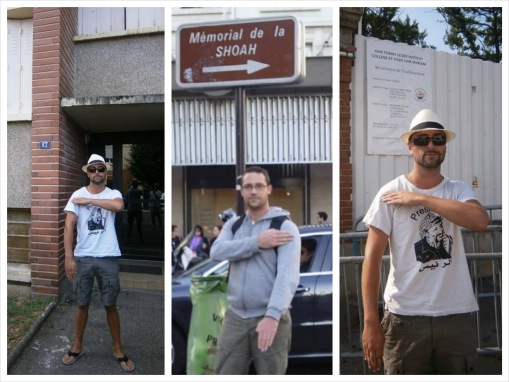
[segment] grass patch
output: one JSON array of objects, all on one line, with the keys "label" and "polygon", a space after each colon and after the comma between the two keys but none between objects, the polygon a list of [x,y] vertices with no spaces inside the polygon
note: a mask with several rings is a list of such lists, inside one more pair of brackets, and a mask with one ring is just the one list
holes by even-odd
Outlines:
[{"label": "grass patch", "polygon": [[46,308],[54,299],[51,298],[35,299],[28,297],[8,297],[7,316],[8,314],[8,348],[7,350],[9,354],[26,334],[38,318],[45,310]]}]

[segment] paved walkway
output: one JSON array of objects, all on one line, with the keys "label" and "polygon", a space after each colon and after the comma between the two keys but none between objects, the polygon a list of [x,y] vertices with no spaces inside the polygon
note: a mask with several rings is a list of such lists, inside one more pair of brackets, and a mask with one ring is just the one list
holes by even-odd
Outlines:
[{"label": "paved walkway", "polygon": [[85,354],[72,365],[63,365],[62,356],[70,349],[74,336],[74,320],[76,308],[75,303],[59,303],[48,317],[9,370],[8,375],[119,375],[165,375],[164,308],[164,292],[128,289],[122,289],[118,299],[118,304],[121,323],[123,350],[134,362],[136,366],[134,372],[126,373],[112,356],[111,340],[104,309],[101,303],[98,291],[94,290],[84,342]]}]

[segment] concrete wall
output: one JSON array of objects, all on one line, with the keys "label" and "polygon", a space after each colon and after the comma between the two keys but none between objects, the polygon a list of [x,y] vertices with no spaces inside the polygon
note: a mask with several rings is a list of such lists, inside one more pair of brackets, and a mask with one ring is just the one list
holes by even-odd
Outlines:
[{"label": "concrete wall", "polygon": [[7,204],[8,208],[30,208],[31,202],[30,175],[31,177],[31,157],[30,153],[31,145],[31,122],[9,122],[7,126],[7,157],[9,161],[7,168]]},{"label": "concrete wall", "polygon": [[128,95],[164,94],[164,33],[149,35],[129,36],[116,38],[81,41],[75,43],[76,70],[75,87],[75,97],[117,96]]}]

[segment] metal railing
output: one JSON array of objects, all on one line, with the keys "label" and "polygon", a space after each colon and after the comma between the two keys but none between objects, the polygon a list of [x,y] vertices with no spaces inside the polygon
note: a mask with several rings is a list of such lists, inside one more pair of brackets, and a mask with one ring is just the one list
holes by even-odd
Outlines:
[{"label": "metal railing", "polygon": [[[467,257],[474,293],[480,308],[476,315],[478,352],[482,354],[500,354],[502,349],[501,302],[502,270],[502,226],[492,225],[484,232],[476,232],[465,229],[462,230],[463,240]],[[341,245],[340,256],[340,356],[341,360],[350,359],[362,359],[363,355],[362,348],[363,306],[361,288],[361,275],[364,256],[364,249],[367,231],[340,234]],[[383,295],[389,270],[390,260],[388,252],[383,256],[379,296],[379,310],[383,312]],[[364,375],[367,371],[365,363],[363,363]]]}]

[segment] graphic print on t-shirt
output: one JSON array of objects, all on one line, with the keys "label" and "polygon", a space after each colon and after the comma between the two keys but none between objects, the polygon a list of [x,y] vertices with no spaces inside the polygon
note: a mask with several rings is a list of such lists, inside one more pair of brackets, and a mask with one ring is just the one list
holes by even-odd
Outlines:
[{"label": "graphic print on t-shirt", "polygon": [[87,223],[89,232],[88,233],[89,235],[96,234],[100,234],[105,231],[105,217],[102,215],[103,211],[100,207],[96,207],[88,204],[87,209],[90,213],[89,218],[88,216]]},{"label": "graphic print on t-shirt", "polygon": [[425,270],[433,270],[436,268],[444,268],[452,263],[451,253],[453,242],[452,236],[446,234],[442,224],[443,218],[430,212],[428,212],[422,219],[419,228],[420,240],[414,244],[414,247],[417,261],[421,262],[423,266],[418,270],[421,272]]}]

